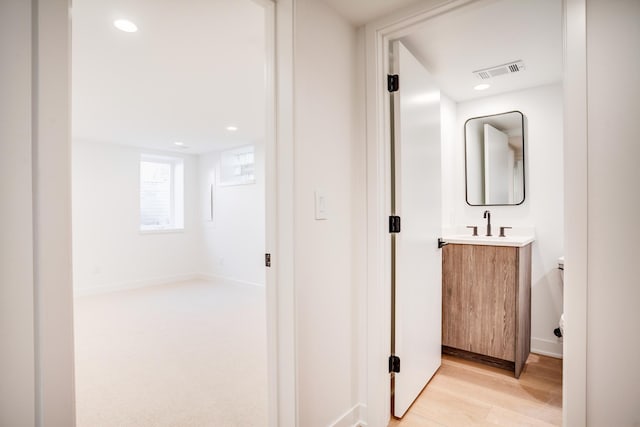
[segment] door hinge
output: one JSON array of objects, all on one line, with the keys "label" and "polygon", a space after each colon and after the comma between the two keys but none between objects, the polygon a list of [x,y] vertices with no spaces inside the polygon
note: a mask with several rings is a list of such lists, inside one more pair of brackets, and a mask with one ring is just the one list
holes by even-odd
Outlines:
[{"label": "door hinge", "polygon": [[401,218],[398,216],[390,216],[389,219],[389,233],[399,233],[401,230]]},{"label": "door hinge", "polygon": [[392,93],[398,91],[399,89],[399,76],[396,74],[392,75],[388,75],[387,78],[387,87],[388,91]]},{"label": "door hinge", "polygon": [[269,253],[265,253],[265,266],[267,267],[271,267],[271,254]]},{"label": "door hinge", "polygon": [[389,373],[399,373],[400,371],[400,359],[398,356],[392,355],[389,358]]}]

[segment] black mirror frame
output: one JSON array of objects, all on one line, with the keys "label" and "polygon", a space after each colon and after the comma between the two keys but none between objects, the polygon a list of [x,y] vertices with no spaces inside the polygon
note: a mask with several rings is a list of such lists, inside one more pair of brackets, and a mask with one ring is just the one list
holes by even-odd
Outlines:
[{"label": "black mirror frame", "polygon": [[[465,144],[464,148],[465,160],[465,200],[467,205],[476,207],[481,206],[518,206],[523,204],[526,199],[526,152],[525,135],[526,131],[525,124],[525,116],[520,110],[514,110],[505,112],[482,116],[474,117],[467,119],[464,124],[464,138]],[[507,204],[471,204],[468,199],[468,175],[467,170],[468,170],[467,147],[467,123],[472,120],[480,119],[518,112],[521,116],[522,136],[523,153],[522,154],[523,158],[522,173],[523,175],[522,180],[523,188],[522,199],[519,203]]]}]

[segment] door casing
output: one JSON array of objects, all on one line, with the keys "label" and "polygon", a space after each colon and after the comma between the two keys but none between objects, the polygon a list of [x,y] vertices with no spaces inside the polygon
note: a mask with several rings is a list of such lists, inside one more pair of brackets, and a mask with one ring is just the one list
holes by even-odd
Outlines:
[{"label": "door casing", "polygon": [[[70,52],[70,0],[32,0],[31,40],[25,42],[25,47],[32,57],[32,140],[33,162],[30,166],[34,184],[33,198],[34,202],[34,322],[35,350],[34,363],[35,393],[32,406],[37,426],[75,425],[75,417],[71,243],[71,229]],[[270,63],[266,69],[271,82],[268,97],[269,122],[266,153],[267,201],[266,248],[272,255],[272,267],[266,274],[268,385],[269,426],[297,425],[295,371],[289,368],[295,365],[293,270],[293,136],[293,0],[254,0],[266,9],[270,19],[267,27],[269,34],[268,43]]]},{"label": "door casing", "polygon": [[[415,5],[384,17],[365,25],[366,113],[367,141],[367,258],[366,343],[367,362],[365,385],[367,393],[368,423],[372,426],[386,426],[390,417],[390,393],[387,360],[390,353],[389,337],[391,333],[390,295],[391,271],[390,238],[386,230],[390,206],[390,119],[388,111],[389,95],[386,89],[386,75],[389,68],[389,43],[410,33],[419,25],[428,25],[428,20],[459,8],[485,3],[491,0],[433,0],[425,4]],[[565,275],[564,313],[572,316],[572,336],[565,338],[563,366],[563,425],[584,425],[586,420],[587,242],[587,160],[586,69],[586,0],[564,0],[564,106],[565,128],[564,154],[565,210],[565,259],[571,260],[570,273]]]}]

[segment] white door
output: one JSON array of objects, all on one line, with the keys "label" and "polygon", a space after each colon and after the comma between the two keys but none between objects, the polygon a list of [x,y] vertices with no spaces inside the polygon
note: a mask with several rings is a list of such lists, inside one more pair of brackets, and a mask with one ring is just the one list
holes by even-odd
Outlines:
[{"label": "white door", "polygon": [[510,151],[508,138],[507,134],[497,129],[489,124],[484,124],[485,193],[485,204],[498,204],[513,203],[512,191],[508,189],[513,187],[512,171],[513,167],[509,165],[510,161]]},{"label": "white door", "polygon": [[428,72],[399,41],[392,44],[394,73],[399,75],[399,91],[392,94],[392,102],[394,114],[393,158],[392,207],[395,216],[401,216],[401,233],[392,235],[395,257],[394,277],[395,309],[392,309],[392,353],[400,358],[400,372],[393,374],[392,407],[393,416],[402,417],[441,364],[441,250],[437,245],[441,230],[441,166],[440,91]]}]

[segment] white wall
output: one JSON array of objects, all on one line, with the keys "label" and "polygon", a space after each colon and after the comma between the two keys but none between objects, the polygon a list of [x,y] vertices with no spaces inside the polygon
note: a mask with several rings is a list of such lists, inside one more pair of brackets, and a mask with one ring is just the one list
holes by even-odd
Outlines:
[{"label": "white wall", "polygon": [[[353,270],[352,253],[353,237],[362,233],[361,227],[354,229],[354,209],[362,210],[363,205],[362,157],[356,160],[351,156],[362,152],[363,142],[355,113],[357,106],[356,64],[358,56],[356,29],[319,0],[297,0],[296,5],[295,73],[295,251],[297,370],[299,425],[307,427],[323,427],[329,425],[354,425],[358,418],[358,372],[361,367],[356,360],[358,341],[354,339],[354,329],[358,321],[355,278],[361,277]],[[314,220],[314,193],[317,189],[327,196],[328,220]],[[357,266],[362,267],[362,258],[358,258]]]},{"label": "white wall", "polygon": [[[255,148],[255,183],[243,185],[218,186],[217,173],[219,169],[220,152],[213,152],[198,156],[199,170],[199,187],[198,191],[199,205],[197,225],[201,230],[200,253],[201,274],[264,286],[265,280],[264,256],[265,250],[265,195],[264,152],[262,144]],[[209,197],[211,186],[213,184],[214,209],[212,222],[210,218],[210,201]]]},{"label": "white wall", "polygon": [[[454,198],[443,201],[450,204],[444,211],[454,212],[444,217],[444,227],[478,225],[479,233],[485,230],[486,222],[483,218],[483,211],[488,208],[492,214],[492,228],[497,231],[499,226],[535,227],[536,241],[533,245],[532,258],[532,351],[557,356],[562,356],[562,342],[552,334],[562,312],[563,287],[556,260],[563,255],[563,110],[562,87],[556,84],[459,103],[457,107],[457,121],[455,131],[455,146],[451,152],[453,159],[453,176],[445,174],[445,188],[453,186]],[[469,118],[505,112],[519,109],[525,116],[525,147],[526,195],[525,202],[518,206],[508,206],[476,207],[467,205],[465,201],[464,146],[464,123]]]},{"label": "white wall", "polygon": [[0,222],[3,226],[2,238],[0,238],[0,340],[2,347],[0,356],[0,425],[30,426],[35,424],[35,405],[34,312],[32,182],[32,130],[31,41],[31,2],[16,0],[0,2],[0,175]]},{"label": "white wall", "polygon": [[[184,158],[185,174],[185,226],[183,231],[152,233],[139,231],[139,169],[140,153],[149,151],[112,144],[75,141],[73,145],[73,254],[74,284],[76,292],[80,294],[167,282],[187,278],[199,272],[199,205],[196,199],[198,192],[198,163],[196,157],[189,155],[177,155]],[[176,155],[168,152],[163,154]]]},{"label": "white wall", "polygon": [[621,0],[609,2],[586,0],[587,29],[588,141],[588,265],[587,380],[587,425],[592,426],[640,426],[640,368],[638,364],[640,349],[640,261],[638,245],[640,238],[638,222],[640,207],[640,166],[640,145],[638,141],[638,118],[640,114],[640,84],[637,71],[640,67],[640,3],[636,0]]},{"label": "white wall", "polygon": [[459,141],[457,127],[457,104],[445,94],[441,93],[440,105],[441,107],[441,138],[442,144],[441,148],[442,164],[441,172],[442,174],[442,218],[443,228],[454,226],[456,223],[456,213],[454,207],[459,201],[460,194],[456,191],[458,182],[457,178],[459,163],[457,156],[459,155]]}]

